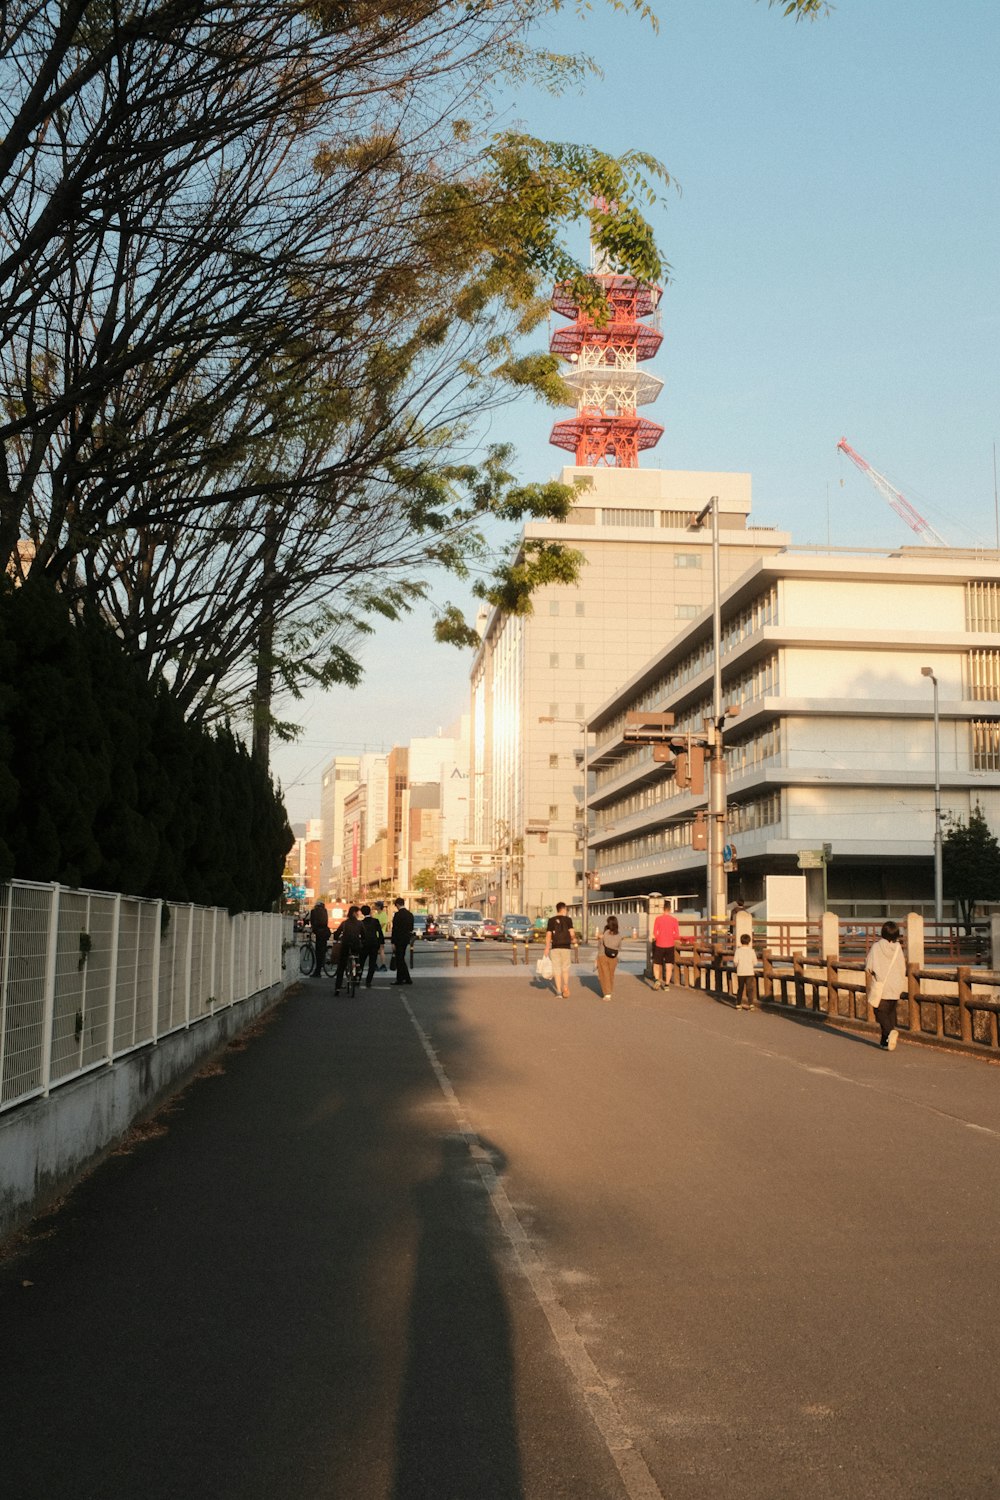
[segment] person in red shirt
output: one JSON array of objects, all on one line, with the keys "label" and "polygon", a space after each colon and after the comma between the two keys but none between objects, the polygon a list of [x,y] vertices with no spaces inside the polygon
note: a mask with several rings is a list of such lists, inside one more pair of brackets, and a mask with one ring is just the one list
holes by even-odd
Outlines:
[{"label": "person in red shirt", "polygon": [[652,953],[653,989],[664,989],[670,986],[675,960],[675,949],[679,934],[679,926],[676,916],[668,911],[664,911],[655,920],[653,928],[653,949]]}]

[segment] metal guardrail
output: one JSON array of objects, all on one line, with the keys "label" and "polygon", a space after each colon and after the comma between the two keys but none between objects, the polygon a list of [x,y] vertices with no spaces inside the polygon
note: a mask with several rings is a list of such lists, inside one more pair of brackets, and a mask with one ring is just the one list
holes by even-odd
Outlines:
[{"label": "metal guardrail", "polygon": [[223,909],[145,900],[125,895],[19,881],[0,884],[0,1110],[11,1108],[125,1055],[241,1001],[281,980],[284,919],[276,913],[245,913],[231,916]]}]

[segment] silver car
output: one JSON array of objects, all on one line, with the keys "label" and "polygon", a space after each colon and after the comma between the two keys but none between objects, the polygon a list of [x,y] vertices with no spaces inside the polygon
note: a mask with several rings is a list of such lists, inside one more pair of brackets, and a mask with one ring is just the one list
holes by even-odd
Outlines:
[{"label": "silver car", "polygon": [[470,909],[458,909],[451,913],[448,919],[448,928],[447,935],[453,939],[468,938],[479,940],[483,938],[484,915],[481,911]]}]

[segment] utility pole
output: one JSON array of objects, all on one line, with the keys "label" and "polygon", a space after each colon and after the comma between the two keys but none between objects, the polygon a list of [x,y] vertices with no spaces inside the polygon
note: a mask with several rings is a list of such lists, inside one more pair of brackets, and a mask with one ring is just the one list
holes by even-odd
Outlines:
[{"label": "utility pole", "polygon": [[713,599],[713,684],[712,721],[706,727],[710,758],[707,890],[707,914],[711,925],[725,924],[727,917],[727,881],[724,862],[724,850],[726,842],[726,774],[723,733],[726,714],[722,702],[721,637],[721,576],[718,509],[719,499],[717,495],[711,497],[707,505],[689,521],[689,530],[701,529],[710,517],[711,525]]},{"label": "utility pole", "polygon": [[941,814],[940,752],[939,695],[939,682],[932,668],[924,665],[921,669],[921,675],[930,679],[933,687],[934,786],[934,902],[935,922],[939,924],[943,921],[943,856]]}]

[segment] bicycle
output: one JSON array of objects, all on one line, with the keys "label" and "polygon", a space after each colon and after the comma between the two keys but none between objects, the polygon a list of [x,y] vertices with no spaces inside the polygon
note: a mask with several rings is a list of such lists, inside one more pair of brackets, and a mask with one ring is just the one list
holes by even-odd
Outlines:
[{"label": "bicycle", "polygon": [[[299,969],[302,977],[310,977],[315,973],[316,965],[316,953],[314,940],[309,938],[300,947]],[[336,970],[336,959],[331,952],[331,945],[328,943],[324,956],[323,973],[327,978],[334,977]]]},{"label": "bicycle", "polygon": [[352,952],[349,956],[345,967],[344,976],[348,994],[353,997],[362,977],[362,958],[357,954]]}]

